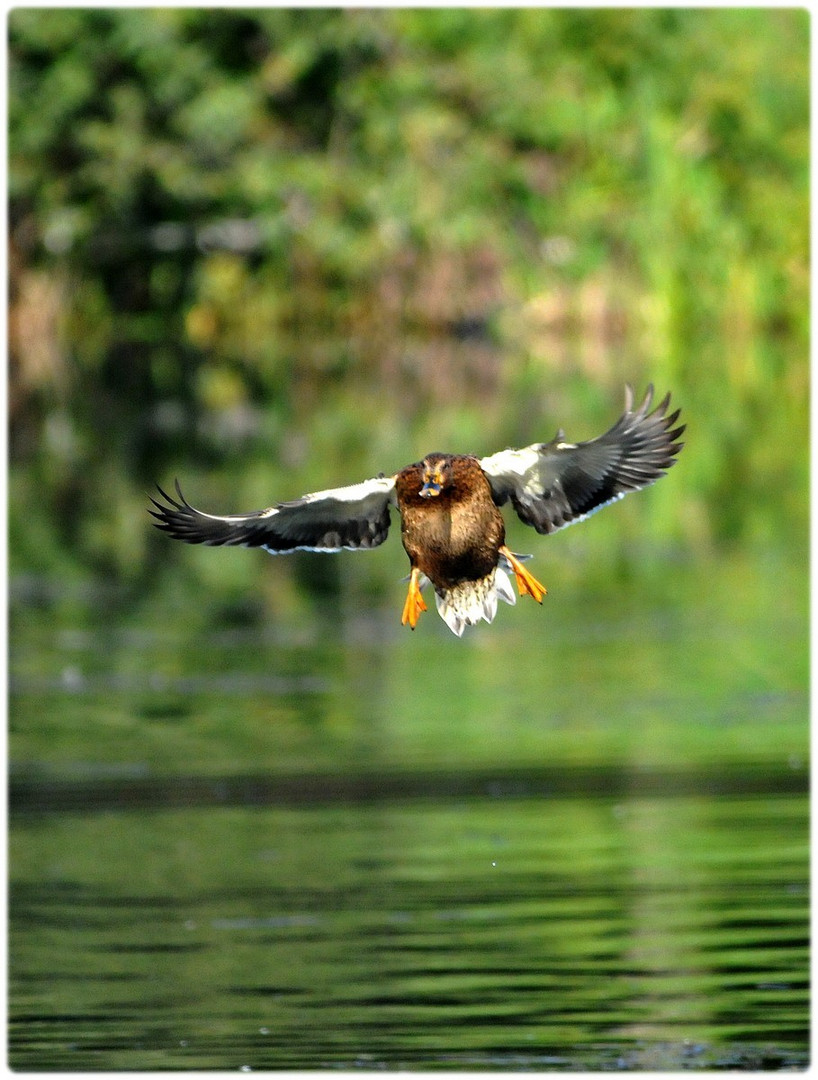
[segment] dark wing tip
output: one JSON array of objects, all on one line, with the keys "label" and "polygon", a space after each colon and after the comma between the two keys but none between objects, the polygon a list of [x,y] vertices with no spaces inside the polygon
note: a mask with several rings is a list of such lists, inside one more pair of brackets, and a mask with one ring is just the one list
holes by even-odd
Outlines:
[{"label": "dark wing tip", "polygon": [[[157,482],[155,486],[160,495],[165,501],[170,506],[177,510],[179,510],[188,505],[182,494],[177,478],[174,482],[180,502],[170,496]],[[153,504],[163,510],[168,509],[151,496],[150,499]]]},{"label": "dark wing tip", "polygon": [[149,509],[148,511],[153,517],[158,519],[163,523],[162,527],[167,524],[168,514],[180,508],[173,498],[167,494],[161,486],[157,482],[156,489],[164,502],[160,502],[154,497],[150,495],[148,496],[151,503],[158,512]]},{"label": "dark wing tip", "polygon": [[[598,454],[603,447],[611,454],[603,469],[598,461],[596,468],[597,488],[589,492],[581,474],[563,479],[564,484],[574,480],[577,491],[577,498],[570,500],[573,508],[585,507],[585,500],[605,503],[611,498],[646,487],[662,476],[675,464],[684,444],[678,441],[687,425],[677,423],[681,413],[680,407],[670,411],[671,395],[669,391],[653,409],[654,385],[650,383],[638,408],[627,409],[633,400],[632,388],[626,385],[626,410],[610,430],[598,439],[582,445]],[[589,470],[584,468],[583,473],[588,474]]]},{"label": "dark wing tip", "polygon": [[213,538],[206,532],[201,530],[202,515],[189,504],[182,493],[178,480],[173,481],[179,500],[168,494],[157,482],[156,487],[164,503],[150,496],[150,501],[156,509],[147,511],[155,520],[152,524],[175,538],[191,543],[214,542]]}]

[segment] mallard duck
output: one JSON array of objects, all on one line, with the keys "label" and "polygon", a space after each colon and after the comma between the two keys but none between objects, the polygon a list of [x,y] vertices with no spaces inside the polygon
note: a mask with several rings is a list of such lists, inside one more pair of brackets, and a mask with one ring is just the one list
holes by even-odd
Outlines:
[{"label": "mallard duck", "polygon": [[545,535],[582,520],[604,506],[653,483],[673,465],[683,445],[679,440],[685,425],[674,428],[680,409],[668,414],[670,394],[650,413],[654,389],[650,385],[640,406],[635,409],[632,388],[627,385],[624,415],[603,435],[582,443],[567,442],[561,429],[551,442],[504,450],[484,458],[435,452],[389,476],[381,475],[350,486],[316,492],[254,512],[228,516],[209,515],[189,505],[176,481],[177,499],[158,488],[163,504],[152,498],[157,527],[177,539],[196,544],[262,547],[273,555],[297,551],[331,552],[375,548],[386,539],[390,524],[390,506],[396,506],[401,519],[401,537],[411,565],[401,622],[414,630],[421,613],[428,610],[421,591],[431,581],[439,614],[457,636],[482,619],[491,624],[500,599],[511,605],[517,601],[508,575],[513,572],[519,593],[541,603],[547,589],[522,565],[527,557],[512,553],[505,543],[505,522],[499,508],[509,500],[522,521]]}]

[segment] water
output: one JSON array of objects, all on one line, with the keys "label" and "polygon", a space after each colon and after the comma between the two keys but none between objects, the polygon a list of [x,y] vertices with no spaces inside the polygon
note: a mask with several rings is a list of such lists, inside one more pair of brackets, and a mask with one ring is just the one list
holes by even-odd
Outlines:
[{"label": "water", "polygon": [[565,595],[546,610],[522,605],[460,643],[428,616],[413,636],[395,625],[402,589],[382,609],[285,625],[261,620],[250,626],[178,591],[135,603],[99,586],[18,581],[11,591],[10,1065],[21,1070],[358,1069],[553,1070],[804,1067],[808,1060],[808,916],[806,596],[798,564],[736,561],[650,570],[638,588],[613,585],[607,596]]}]

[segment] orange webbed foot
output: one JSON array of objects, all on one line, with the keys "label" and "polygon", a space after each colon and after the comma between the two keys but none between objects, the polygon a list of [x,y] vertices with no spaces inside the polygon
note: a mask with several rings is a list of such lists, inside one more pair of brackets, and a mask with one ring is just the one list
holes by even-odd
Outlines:
[{"label": "orange webbed foot", "polygon": [[408,623],[413,631],[421,613],[427,610],[427,606],[422,596],[418,581],[420,573],[417,568],[413,568],[410,575],[409,586],[401,620],[403,626]]},{"label": "orange webbed foot", "polygon": [[514,572],[520,596],[528,595],[541,605],[543,596],[547,593],[546,589],[533,575],[528,572],[524,566],[511,552],[504,544],[498,552],[505,557]]}]

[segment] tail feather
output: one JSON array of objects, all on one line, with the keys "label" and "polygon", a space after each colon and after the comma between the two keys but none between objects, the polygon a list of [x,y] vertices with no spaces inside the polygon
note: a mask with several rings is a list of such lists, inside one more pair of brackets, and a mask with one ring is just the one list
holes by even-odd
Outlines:
[{"label": "tail feather", "polygon": [[491,624],[497,612],[498,598],[511,605],[516,604],[516,596],[512,588],[511,583],[504,569],[498,567],[486,577],[477,581],[465,581],[448,590],[437,590],[435,596],[437,609],[440,615],[455,635],[461,637],[466,627],[477,624],[481,619]]}]

